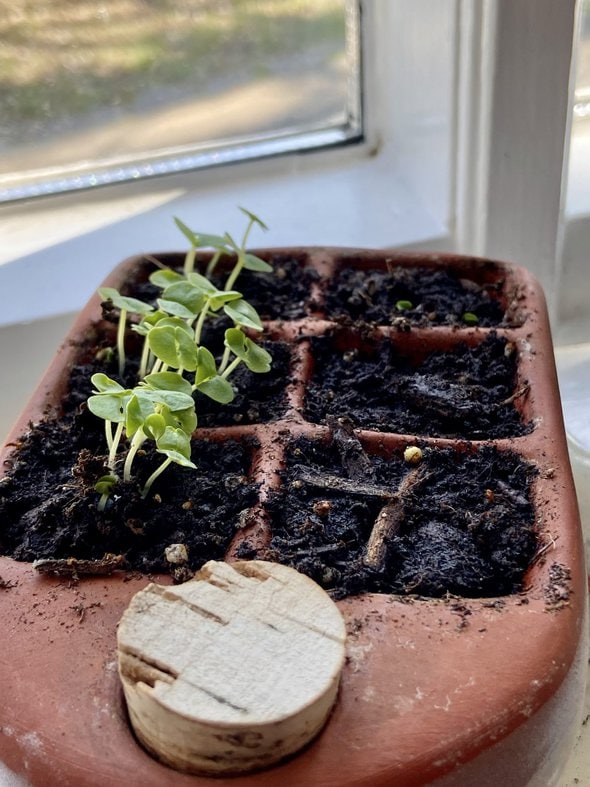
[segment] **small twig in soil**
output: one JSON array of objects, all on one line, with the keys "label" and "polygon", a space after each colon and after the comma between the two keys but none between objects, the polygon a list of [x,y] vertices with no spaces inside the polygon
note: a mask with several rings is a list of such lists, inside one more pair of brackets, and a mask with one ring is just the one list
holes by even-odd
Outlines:
[{"label": "small twig in soil", "polygon": [[361,443],[354,433],[354,427],[352,421],[346,417],[336,417],[328,415],[326,419],[333,435],[333,440],[340,457],[342,464],[350,479],[357,481],[364,479],[374,480],[374,468]]},{"label": "small twig in soil", "polygon": [[343,478],[333,475],[302,470],[299,475],[297,480],[309,486],[323,489],[386,499],[392,498],[396,493],[387,488],[379,485],[361,482]]},{"label": "small twig in soil", "polygon": [[556,548],[556,541],[560,536],[554,537],[551,533],[547,533],[548,541],[544,545],[539,548],[533,557],[531,562],[533,563],[538,562],[545,552],[552,548]]},{"label": "small twig in soil", "polygon": [[392,537],[398,533],[400,529],[405,516],[405,504],[408,493],[419,484],[425,481],[432,474],[423,472],[423,465],[410,471],[403,477],[396,492],[392,496],[390,501],[386,503],[380,511],[374,523],[365,551],[363,562],[365,566],[378,571],[382,570],[387,551],[388,544]]},{"label": "small twig in soil", "polygon": [[[408,379],[404,391],[411,396],[413,407],[430,411],[442,417],[457,420],[463,414],[470,414],[476,406],[475,402],[465,400],[465,386],[451,383],[446,384],[445,389],[441,388],[441,381],[436,379],[434,375],[416,375]],[[475,400],[479,391],[486,391],[483,386],[470,385],[468,391]]]},{"label": "small twig in soil", "polygon": [[33,561],[33,567],[38,573],[58,576],[76,577],[82,575],[109,575],[124,568],[125,560],[124,556],[107,553],[101,559],[91,560],[79,559],[71,557],[63,559],[51,558],[41,559]]},{"label": "small twig in soil", "polygon": [[404,584],[403,588],[405,593],[411,593],[419,587],[425,578],[425,573],[421,573],[408,583]]},{"label": "small twig in soil", "polygon": [[299,558],[324,554],[328,554],[332,552],[339,551],[346,548],[346,544],[340,541],[335,543],[325,545],[296,551],[293,556]]},{"label": "small twig in soil", "polygon": [[524,385],[509,397],[498,404],[498,406],[502,406],[512,404],[516,399],[526,395],[530,391],[530,386],[528,383]]}]

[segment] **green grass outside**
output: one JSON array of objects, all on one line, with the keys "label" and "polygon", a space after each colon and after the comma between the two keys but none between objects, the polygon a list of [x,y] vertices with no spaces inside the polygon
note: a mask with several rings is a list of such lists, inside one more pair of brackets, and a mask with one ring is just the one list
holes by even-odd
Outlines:
[{"label": "green grass outside", "polygon": [[206,92],[210,79],[233,75],[258,77],[268,73],[277,57],[304,51],[307,47],[328,44],[335,45],[344,38],[345,24],[342,0],[34,0],[0,0],[0,116],[3,127],[42,121],[49,118],[78,116],[101,107],[130,106],[145,90],[179,84],[196,95]]}]

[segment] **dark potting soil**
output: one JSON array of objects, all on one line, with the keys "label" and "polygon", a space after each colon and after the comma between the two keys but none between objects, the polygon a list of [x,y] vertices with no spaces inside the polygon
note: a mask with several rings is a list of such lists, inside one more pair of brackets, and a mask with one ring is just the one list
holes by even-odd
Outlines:
[{"label": "dark potting soil", "polygon": [[281,254],[276,254],[269,258],[269,262],[273,267],[273,273],[260,273],[249,271],[242,271],[236,283],[236,288],[243,296],[259,313],[263,320],[296,320],[306,316],[306,308],[309,304],[312,285],[320,278],[316,271],[302,264],[302,260]]},{"label": "dark potting soil", "polygon": [[101,559],[106,553],[123,554],[127,568],[149,572],[170,570],[164,551],[170,544],[183,543],[188,551],[190,569],[195,570],[208,559],[222,559],[235,532],[241,524],[240,517],[256,500],[256,486],[248,481],[249,446],[231,441],[222,445],[202,440],[194,442],[192,458],[199,469],[170,468],[155,482],[145,500],[141,498],[137,481],[145,481],[162,460],[162,456],[149,449],[134,464],[134,483],[121,484],[103,513],[97,510],[98,495],[92,487],[105,470],[102,428],[97,429],[92,415],[86,411],[41,423],[29,432],[12,458],[12,470],[0,483],[0,553],[22,560],[53,558]]},{"label": "dark potting soil", "polygon": [[[232,374],[230,380],[236,396],[232,402],[222,405],[198,391],[194,395],[199,427],[210,427],[270,422],[282,417],[287,409],[286,387],[290,380],[291,353],[286,342],[258,340],[258,344],[271,354],[272,360],[270,372],[259,374],[252,372],[242,363]],[[127,360],[123,379],[119,378],[116,351],[104,358],[104,348],[96,358],[96,349],[81,348],[81,352],[86,355],[86,362],[75,365],[70,373],[71,387],[69,398],[63,405],[69,407],[82,405],[92,392],[91,376],[95,373],[102,372],[127,387],[132,388],[137,384],[139,350],[137,346]],[[219,363],[223,350],[223,333],[230,324],[230,320],[222,319],[205,327],[203,344],[214,352]],[[137,337],[132,333],[129,338],[134,341]],[[192,382],[190,374],[184,374]]]},{"label": "dark potting soil", "polygon": [[[190,569],[195,570],[209,559],[222,559],[235,532],[242,524],[240,517],[257,499],[257,487],[247,480],[250,462],[250,443],[230,441],[222,445],[204,440],[194,441],[191,457],[198,469],[168,468],[156,481],[146,499],[140,498],[139,489],[164,458],[148,446],[139,452],[133,467],[134,483],[120,485],[104,512],[97,511],[98,495],[93,486],[105,472],[106,450],[103,422],[86,409],[85,402],[92,389],[91,374],[102,371],[117,379],[117,358],[96,360],[95,336],[78,348],[79,362],[70,369],[69,388],[61,403],[63,417],[45,420],[28,431],[11,457],[9,471],[0,482],[0,552],[19,560],[55,558],[101,559],[105,553],[124,554],[127,568],[149,572],[169,570],[163,550],[172,543],[183,543],[188,548]],[[130,359],[124,384],[135,385],[137,362]]]},{"label": "dark potting soil", "polygon": [[[274,493],[268,506],[272,522],[273,538],[263,557],[293,566],[339,597],[366,592],[383,592],[440,597],[447,593],[470,597],[503,595],[519,591],[537,546],[530,486],[536,470],[513,453],[501,452],[490,446],[482,446],[475,452],[423,447],[423,459],[419,471],[421,480],[409,487],[401,498],[401,526],[386,539],[386,554],[382,566],[368,568],[364,561],[366,546],[373,527],[388,499],[370,493],[375,486],[394,492],[411,469],[402,459],[389,461],[373,455],[369,467],[356,474],[357,493],[346,483],[355,473],[343,470],[341,453],[333,442],[328,446],[305,439],[297,439],[288,450],[282,490]],[[345,490],[340,491],[332,479],[344,479]]]},{"label": "dark potting soil", "polygon": [[365,349],[337,349],[335,341],[329,337],[312,338],[314,373],[306,395],[305,416],[314,423],[324,423],[327,416],[349,416],[355,426],[379,431],[453,438],[488,439],[522,435],[531,429],[523,421],[514,403],[516,372],[516,353],[503,337],[491,335],[473,349],[462,345],[452,351],[431,353],[417,366],[389,341],[369,344]]},{"label": "dark potting soil", "polygon": [[[370,531],[384,504],[384,496],[299,483],[303,464],[316,472],[347,477],[337,449],[320,456],[317,445],[303,440],[292,449],[284,488],[273,496],[268,506],[273,519],[273,539],[265,557],[296,566],[338,596],[375,591],[439,595],[448,592],[466,595],[500,595],[518,590],[535,549],[534,519],[527,492],[533,470],[515,457],[486,447],[473,454],[431,449],[424,450],[428,477],[404,496],[403,525],[388,546],[386,562],[378,567],[363,560]],[[93,372],[103,371],[116,379],[117,357],[109,358],[107,343],[114,343],[114,315],[107,312],[111,338],[79,348],[80,361],[71,371],[70,390],[63,402],[63,417],[32,428],[11,458],[12,470],[0,483],[0,552],[22,561],[43,558],[100,560],[106,553],[123,554],[127,568],[148,573],[172,570],[164,555],[170,544],[185,544],[191,572],[210,559],[223,559],[236,530],[247,523],[249,509],[257,500],[257,487],[248,480],[251,443],[194,441],[192,457],[199,470],[169,468],[155,483],[145,501],[138,488],[163,459],[148,446],[134,464],[134,484],[120,484],[104,512],[99,512],[94,484],[105,471],[104,424],[85,408]],[[433,353],[415,369],[388,341],[372,352],[334,351],[332,338],[313,340],[316,370],[307,402],[307,418],[318,423],[339,415],[350,416],[357,426],[418,434],[489,438],[523,433],[526,429],[512,403],[516,362],[505,341],[493,335],[473,351],[464,346],[454,353]],[[201,426],[271,421],[283,415],[291,360],[288,346],[279,342],[264,343],[273,357],[273,372],[255,376],[243,368],[231,379],[238,391],[234,404],[220,408],[200,395],[196,406]],[[366,481],[396,490],[408,468],[402,461],[387,462],[375,457]],[[220,355],[225,326],[223,319],[206,326],[207,345]],[[135,385],[136,362],[129,360],[124,384]],[[301,276],[300,305],[308,297],[311,280]],[[280,315],[293,317],[303,312],[287,312],[281,307]],[[128,293],[145,299],[145,293],[132,290]],[[130,332],[130,344],[139,339]]]},{"label": "dark potting soil", "polygon": [[[262,320],[293,320],[305,317],[313,283],[319,280],[319,276],[315,270],[304,265],[302,259],[285,254],[277,253],[267,258],[274,272],[264,273],[242,270],[234,287],[257,310]],[[161,294],[161,290],[147,281],[132,284],[126,291],[126,294],[155,305],[156,300]],[[210,278],[218,288],[223,289],[227,275],[215,274]],[[157,268],[153,263],[146,261],[141,275],[146,278]],[[205,266],[197,266],[198,272],[205,273]]]},{"label": "dark potting soil", "polygon": [[287,343],[266,341],[258,343],[272,355],[272,364],[270,372],[261,374],[253,373],[242,364],[235,370],[230,379],[235,392],[235,399],[228,404],[221,404],[198,392],[195,394],[196,408],[200,426],[204,427],[260,423],[267,423],[284,416],[287,406],[286,387],[290,379],[290,352]]},{"label": "dark potting soil", "polygon": [[482,327],[503,325],[504,311],[496,293],[502,284],[481,286],[470,280],[461,280],[452,272],[427,268],[409,268],[398,266],[389,271],[364,270],[347,267],[340,268],[326,290],[326,316],[330,319],[344,318],[382,325],[396,324],[400,319],[422,326],[435,325],[457,325],[476,324]]}]

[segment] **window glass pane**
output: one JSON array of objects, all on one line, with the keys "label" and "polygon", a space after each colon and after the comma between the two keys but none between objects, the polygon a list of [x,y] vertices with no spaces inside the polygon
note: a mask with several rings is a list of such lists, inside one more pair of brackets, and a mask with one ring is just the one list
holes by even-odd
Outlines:
[{"label": "window glass pane", "polygon": [[[356,4],[345,0],[35,0],[0,0],[0,187],[7,198],[11,187],[23,186],[42,193],[172,171],[233,159],[227,144],[234,143],[234,157],[280,153],[277,136],[286,150],[298,146],[292,135],[320,132],[325,136],[300,140],[303,148],[331,141],[338,142],[360,135],[358,112],[358,32]],[[216,154],[205,153],[209,147],[222,145]]]}]

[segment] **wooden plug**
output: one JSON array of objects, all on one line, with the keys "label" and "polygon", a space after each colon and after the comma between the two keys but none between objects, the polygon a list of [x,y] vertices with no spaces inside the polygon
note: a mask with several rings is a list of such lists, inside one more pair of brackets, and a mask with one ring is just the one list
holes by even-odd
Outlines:
[{"label": "wooden plug", "polygon": [[337,607],[321,587],[292,568],[264,561],[209,562],[189,581],[176,587],[151,584],[135,595],[121,619],[118,631],[118,661],[131,723],[138,739],[156,758],[178,770],[202,774],[226,774],[246,772],[268,767],[299,750],[320,732],[335,701],[345,656],[345,624]]}]

